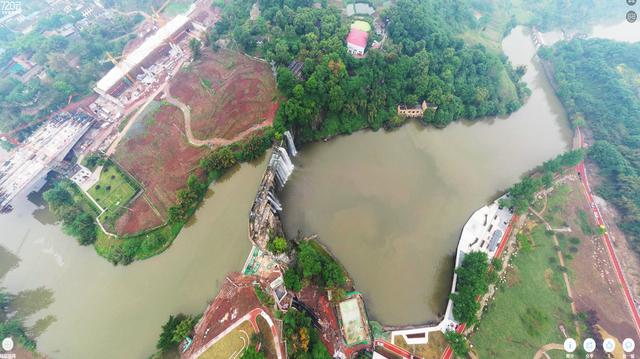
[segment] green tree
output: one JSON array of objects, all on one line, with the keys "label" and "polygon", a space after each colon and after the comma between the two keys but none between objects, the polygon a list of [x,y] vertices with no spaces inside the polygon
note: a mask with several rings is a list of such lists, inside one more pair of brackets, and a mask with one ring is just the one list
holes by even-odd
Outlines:
[{"label": "green tree", "polygon": [[465,336],[452,330],[445,331],[445,338],[453,351],[453,352],[457,358],[466,358],[469,352],[469,348],[467,340]]},{"label": "green tree", "polygon": [[302,282],[300,276],[295,272],[296,271],[291,269],[287,269],[284,274],[284,282],[287,289],[297,293],[298,292],[302,289]]},{"label": "green tree", "polygon": [[179,343],[191,334],[196,323],[196,318],[189,316],[185,316],[178,324],[173,331],[172,341],[177,344]]},{"label": "green tree", "polygon": [[298,263],[302,269],[302,273],[305,278],[311,278],[321,273],[322,267],[322,263],[320,257],[310,242],[303,242],[299,245],[298,252]]},{"label": "green tree", "polygon": [[174,333],[179,324],[187,317],[182,314],[175,315],[177,316],[170,315],[168,320],[162,327],[160,336],[156,346],[157,349],[163,352],[165,352],[175,347],[177,344],[174,340]]},{"label": "green tree", "polygon": [[189,47],[191,51],[193,60],[197,60],[200,59],[201,55],[201,48],[202,44],[201,43],[198,39],[194,38],[192,38],[189,42]]},{"label": "green tree", "polygon": [[449,296],[453,302],[453,315],[456,320],[464,323],[473,324],[477,322],[477,312],[481,306],[476,299],[477,297],[485,294],[488,290],[489,278],[488,272],[489,266],[487,254],[483,252],[470,252],[464,256],[462,264],[456,269],[457,281],[455,291]]},{"label": "green tree", "polygon": [[269,248],[272,252],[277,253],[283,253],[287,251],[288,249],[288,245],[287,240],[283,237],[275,237],[274,239],[270,240],[269,244]]}]

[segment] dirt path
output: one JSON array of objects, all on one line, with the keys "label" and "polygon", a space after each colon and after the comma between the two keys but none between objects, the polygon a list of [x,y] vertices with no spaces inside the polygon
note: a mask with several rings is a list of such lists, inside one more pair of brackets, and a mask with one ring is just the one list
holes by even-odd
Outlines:
[{"label": "dirt path", "polygon": [[191,114],[189,106],[179,100],[171,95],[169,87],[164,88],[165,98],[169,103],[177,107],[182,111],[185,122],[185,135],[190,144],[196,146],[207,146],[214,147],[228,145],[246,138],[250,134],[265,127],[270,126],[272,121],[266,120],[239,133],[231,139],[227,139],[220,137],[216,137],[205,140],[196,139],[193,133],[191,123]]},{"label": "dirt path", "polygon": [[[556,253],[558,257],[561,268],[566,268],[565,264],[564,257],[560,248],[560,244],[554,231],[551,226],[540,214],[530,207],[529,209],[538,219],[544,223],[546,229],[553,232],[552,238],[557,249]],[[565,284],[568,296],[571,300],[571,308],[572,312],[576,317],[577,313],[577,310],[575,302],[568,275],[567,271],[563,271],[562,274]],[[582,336],[579,324],[577,321],[573,321],[576,327],[576,332],[578,337]]]},{"label": "dirt path", "polygon": [[533,358],[536,359],[549,358],[549,357],[546,352],[552,350],[564,350],[564,346],[561,344],[551,343],[545,345],[538,350],[535,354]]}]

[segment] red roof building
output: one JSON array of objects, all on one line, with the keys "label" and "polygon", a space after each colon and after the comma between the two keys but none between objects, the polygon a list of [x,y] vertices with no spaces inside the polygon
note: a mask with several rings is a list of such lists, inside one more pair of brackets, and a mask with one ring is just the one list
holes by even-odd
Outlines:
[{"label": "red roof building", "polygon": [[368,32],[364,31],[354,28],[352,28],[347,37],[347,45],[349,53],[356,55],[363,55],[367,44],[368,36]]}]

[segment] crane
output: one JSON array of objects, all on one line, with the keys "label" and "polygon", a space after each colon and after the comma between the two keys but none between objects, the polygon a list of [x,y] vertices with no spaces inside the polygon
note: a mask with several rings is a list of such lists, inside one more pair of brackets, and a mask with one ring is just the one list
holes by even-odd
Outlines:
[{"label": "crane", "polygon": [[154,20],[158,23],[158,27],[161,27],[165,25],[166,21],[160,14],[159,12],[152,7],[151,8],[152,12],[152,16]]},{"label": "crane", "polygon": [[104,63],[110,61],[116,66],[120,68],[128,79],[133,83],[135,82],[134,78],[128,73],[127,69],[123,66],[121,62],[118,62],[119,59],[122,59],[123,55],[117,57],[117,58],[113,57],[111,53],[110,52],[106,52],[106,57],[108,58],[100,63]]}]

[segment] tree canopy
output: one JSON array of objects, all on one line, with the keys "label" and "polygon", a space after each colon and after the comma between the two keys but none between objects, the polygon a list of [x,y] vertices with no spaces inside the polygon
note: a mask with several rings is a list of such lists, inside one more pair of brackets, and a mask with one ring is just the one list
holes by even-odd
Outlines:
[{"label": "tree canopy", "polygon": [[[429,111],[423,122],[442,127],[459,118],[475,119],[479,117],[510,113],[518,108],[527,92],[505,57],[500,57],[479,46],[468,46],[456,36],[464,28],[476,26],[474,18],[463,2],[453,1],[441,2],[433,0],[401,0],[395,5],[384,11],[381,17],[388,25],[388,37],[382,50],[369,49],[366,58],[356,59],[347,53],[344,40],[349,30],[349,23],[344,21],[339,9],[333,7],[313,8],[310,1],[260,1],[261,15],[255,22],[247,18],[252,1],[244,0],[224,5],[222,20],[217,24],[211,35],[211,43],[224,36],[230,37],[246,51],[259,53],[274,63],[277,68],[278,88],[288,97],[281,105],[274,122],[277,132],[292,129],[300,142],[306,142],[365,128],[393,127],[402,122],[395,116],[397,104],[415,105],[419,100],[426,100],[438,107],[436,111]],[[301,76],[297,78],[286,68],[293,59],[303,64]]]},{"label": "tree canopy", "polygon": [[480,305],[476,298],[486,293],[488,289],[489,281],[489,265],[487,253],[482,252],[472,252],[464,255],[462,264],[456,270],[457,280],[455,292],[450,295],[453,302],[453,314],[455,319],[461,323],[474,324],[477,322],[477,315]]},{"label": "tree canopy", "polygon": [[640,65],[637,60],[640,55],[640,44],[630,44],[598,39],[575,39],[569,42],[562,42],[540,54],[553,65],[555,82],[557,83],[559,97],[571,117],[583,123],[596,141],[591,147],[587,157],[598,165],[604,180],[596,189],[599,194],[615,205],[621,215],[618,219],[620,226],[627,236],[635,250],[640,252],[640,104],[638,88]]}]

